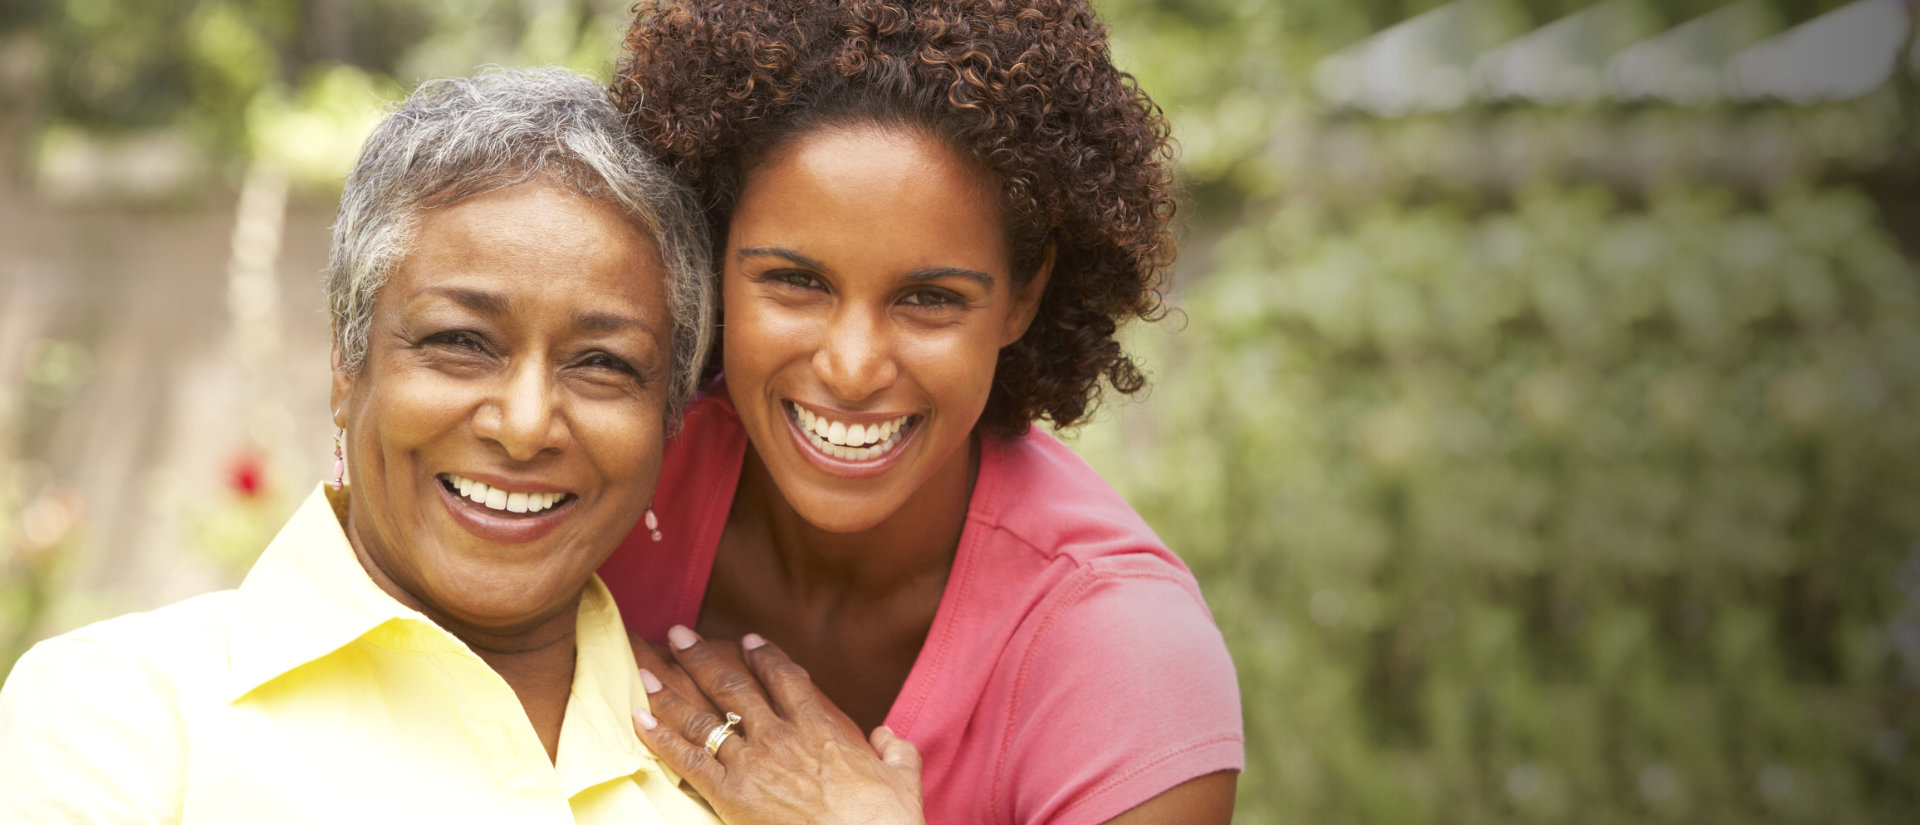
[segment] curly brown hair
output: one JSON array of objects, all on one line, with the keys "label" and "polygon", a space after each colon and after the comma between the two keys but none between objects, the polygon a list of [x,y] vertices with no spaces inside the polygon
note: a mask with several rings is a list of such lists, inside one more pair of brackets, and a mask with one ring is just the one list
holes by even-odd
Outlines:
[{"label": "curly brown hair", "polygon": [[1167,122],[1159,108],[1109,57],[1106,29],[1084,0],[651,0],[638,6],[612,86],[634,132],[699,193],[721,244],[744,174],[786,140],[820,127],[864,122],[921,129],[985,163],[999,176],[1013,277],[1027,284],[1054,244],[1056,261],[1035,321],[1020,340],[1002,350],[980,427],[999,436],[1017,435],[1042,417],[1063,428],[1079,422],[1098,401],[1104,382],[1125,395],[1142,390],[1146,379],[1114,338],[1120,323],[1134,317],[1152,321],[1163,315],[1161,291],[1176,249],[1169,226],[1175,209]]}]

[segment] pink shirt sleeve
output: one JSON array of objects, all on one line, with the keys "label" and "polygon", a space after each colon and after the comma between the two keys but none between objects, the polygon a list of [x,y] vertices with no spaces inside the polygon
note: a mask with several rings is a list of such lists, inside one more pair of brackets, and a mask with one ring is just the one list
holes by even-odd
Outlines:
[{"label": "pink shirt sleeve", "polygon": [[1189,779],[1224,770],[1240,771],[1244,766],[1242,723],[1235,673],[1223,641],[1192,582],[1157,564],[1134,564],[1126,558],[1100,559],[1082,570],[1041,607],[1046,611],[1021,659],[1014,709],[1009,717],[998,776],[1017,823],[1081,825],[1104,822]]}]

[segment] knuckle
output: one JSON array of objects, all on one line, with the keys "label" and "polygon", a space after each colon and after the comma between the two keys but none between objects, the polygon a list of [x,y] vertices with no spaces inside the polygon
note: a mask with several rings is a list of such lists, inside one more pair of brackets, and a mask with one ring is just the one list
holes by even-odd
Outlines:
[{"label": "knuckle", "polygon": [[665,689],[648,697],[648,701],[656,715],[672,715],[686,712],[688,705],[686,701],[673,687],[669,686]]},{"label": "knuckle", "polygon": [[773,664],[768,671],[768,677],[770,681],[790,686],[811,685],[810,673],[802,666],[789,660]]},{"label": "knuckle", "polygon": [[700,713],[693,713],[688,716],[680,727],[687,746],[705,756],[704,742],[713,729],[721,724],[720,720],[710,714]]},{"label": "knuckle", "polygon": [[690,668],[699,666],[713,660],[715,656],[709,644],[701,640],[684,649],[676,648],[672,651],[674,658],[684,666]]},{"label": "knuckle", "polygon": [[713,693],[717,696],[737,696],[749,692],[753,687],[753,680],[746,674],[733,670],[729,670],[715,675],[711,684]]}]

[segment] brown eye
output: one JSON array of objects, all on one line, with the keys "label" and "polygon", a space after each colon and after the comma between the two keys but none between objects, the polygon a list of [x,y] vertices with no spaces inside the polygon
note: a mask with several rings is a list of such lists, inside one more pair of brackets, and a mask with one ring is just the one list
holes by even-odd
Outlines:
[{"label": "brown eye", "polygon": [[919,308],[941,308],[964,303],[961,297],[957,294],[944,289],[921,289],[908,294],[902,301],[908,305]]},{"label": "brown eye", "polygon": [[762,279],[798,289],[809,290],[817,290],[825,288],[824,284],[814,275],[802,270],[776,270],[766,274]]},{"label": "brown eye", "polygon": [[625,361],[606,352],[595,352],[589,354],[579,362],[580,366],[592,369],[601,369],[631,375],[638,375],[638,371]]},{"label": "brown eye", "polygon": [[430,335],[421,342],[425,345],[437,346],[483,353],[487,351],[486,343],[482,337],[475,333],[463,330],[451,330]]}]

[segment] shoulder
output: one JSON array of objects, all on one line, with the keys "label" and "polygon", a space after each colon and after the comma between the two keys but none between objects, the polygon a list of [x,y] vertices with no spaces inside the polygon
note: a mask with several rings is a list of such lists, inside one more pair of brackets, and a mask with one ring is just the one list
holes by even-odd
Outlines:
[{"label": "shoulder", "polygon": [[217,652],[222,658],[240,599],[238,590],[223,590],[193,597],[147,611],[127,614],[93,623],[43,641],[40,646],[91,646],[97,650],[111,650],[159,668],[198,666],[208,655]]},{"label": "shoulder", "polygon": [[732,405],[724,378],[720,378],[704,386],[695,396],[683,415],[682,429],[673,440],[697,443],[707,438],[742,430],[738,415]]},{"label": "shoulder", "polygon": [[673,514],[680,517],[679,508],[703,500],[712,494],[710,489],[733,484],[738,473],[738,456],[745,452],[746,434],[728,397],[724,381],[717,380],[702,389],[685,411],[680,430],[668,441],[663,462],[661,478],[672,483],[662,483],[656,493],[656,506],[663,501],[677,502],[684,497],[686,504],[676,504]]},{"label": "shoulder", "polygon": [[1019,676],[1024,697],[1033,702],[1051,693],[1075,694],[1105,703],[1145,698],[1164,703],[1170,695],[1161,692],[1179,687],[1183,696],[1197,699],[1196,689],[1231,709],[1237,730],[1238,696],[1235,672],[1222,636],[1190,575],[1147,557],[1101,559],[1070,574],[1038,606],[1030,621],[1030,636],[1021,653]]},{"label": "shoulder", "polygon": [[142,821],[176,809],[186,753],[184,708],[197,700],[216,699],[227,684],[224,623],[232,602],[231,591],[196,598],[150,612],[125,616],[90,625],[37,644],[16,662],[0,692],[0,812],[5,821]]},{"label": "shoulder", "polygon": [[667,444],[660,475],[650,503],[661,529],[657,540],[636,512],[636,526],[613,554],[602,565],[598,571],[617,602],[629,628],[650,640],[663,640],[666,629],[674,623],[694,623],[706,586],[708,572],[729,512],[747,446],[747,437],[731,404],[723,380],[715,380],[702,389],[685,413],[681,429]]},{"label": "shoulder", "polygon": [[[98,704],[111,704],[107,696],[127,698],[128,689],[160,694],[199,688],[217,689],[225,684],[230,621],[237,591],[228,590],[196,597],[148,612],[130,614],[91,624],[35,644],[12,668],[0,693],[9,708],[27,700],[25,696],[55,690],[71,698],[58,704],[69,709],[91,705],[73,697],[98,698]],[[112,684],[112,693],[95,691],[104,682]]]},{"label": "shoulder", "polygon": [[1005,768],[1011,781],[1007,800],[1021,821],[1059,824],[1104,822],[1183,782],[1207,774],[1244,768],[1242,717],[1236,673],[1223,640],[1192,581],[1185,573],[1138,564],[1095,564],[1069,577],[1039,614],[1036,630],[1021,652]]},{"label": "shoulder", "polygon": [[1005,702],[995,803],[1016,821],[1060,824],[1104,822],[1191,778],[1244,766],[1241,708],[1236,674],[1221,635],[1190,571],[1116,492],[1063,443],[1037,428],[1019,439],[986,443],[981,478],[993,487],[972,514],[1031,553],[1056,574],[1027,578],[1028,585],[1007,584],[1028,594],[1021,625],[1002,654],[996,702]]},{"label": "shoulder", "polygon": [[1086,564],[1105,557],[1147,554],[1182,572],[1186,568],[1139,515],[1093,468],[1054,436],[1036,427],[1016,439],[985,438],[982,443],[982,464],[970,517],[1017,538],[1047,556],[1067,556],[1073,563]]},{"label": "shoulder", "polygon": [[1054,574],[1029,578],[1023,624],[1027,658],[1048,663],[1037,671],[1023,666],[1025,675],[1046,677],[1058,671],[1054,665],[1071,662],[1103,671],[1117,666],[1186,660],[1232,679],[1232,665],[1193,574],[1129,505],[1071,450],[1050,435],[1035,429],[1019,440],[998,442],[992,462],[983,463],[982,478],[997,485],[988,502],[976,502],[975,514],[1003,535],[1001,545],[1012,538],[1043,557]]},{"label": "shoulder", "polygon": [[83,677],[103,669],[150,672],[155,678],[213,668],[225,673],[226,647],[238,591],[228,590],[198,596],[146,612],[134,613],[96,622],[40,642],[18,661],[5,683],[9,691],[21,680]]}]

